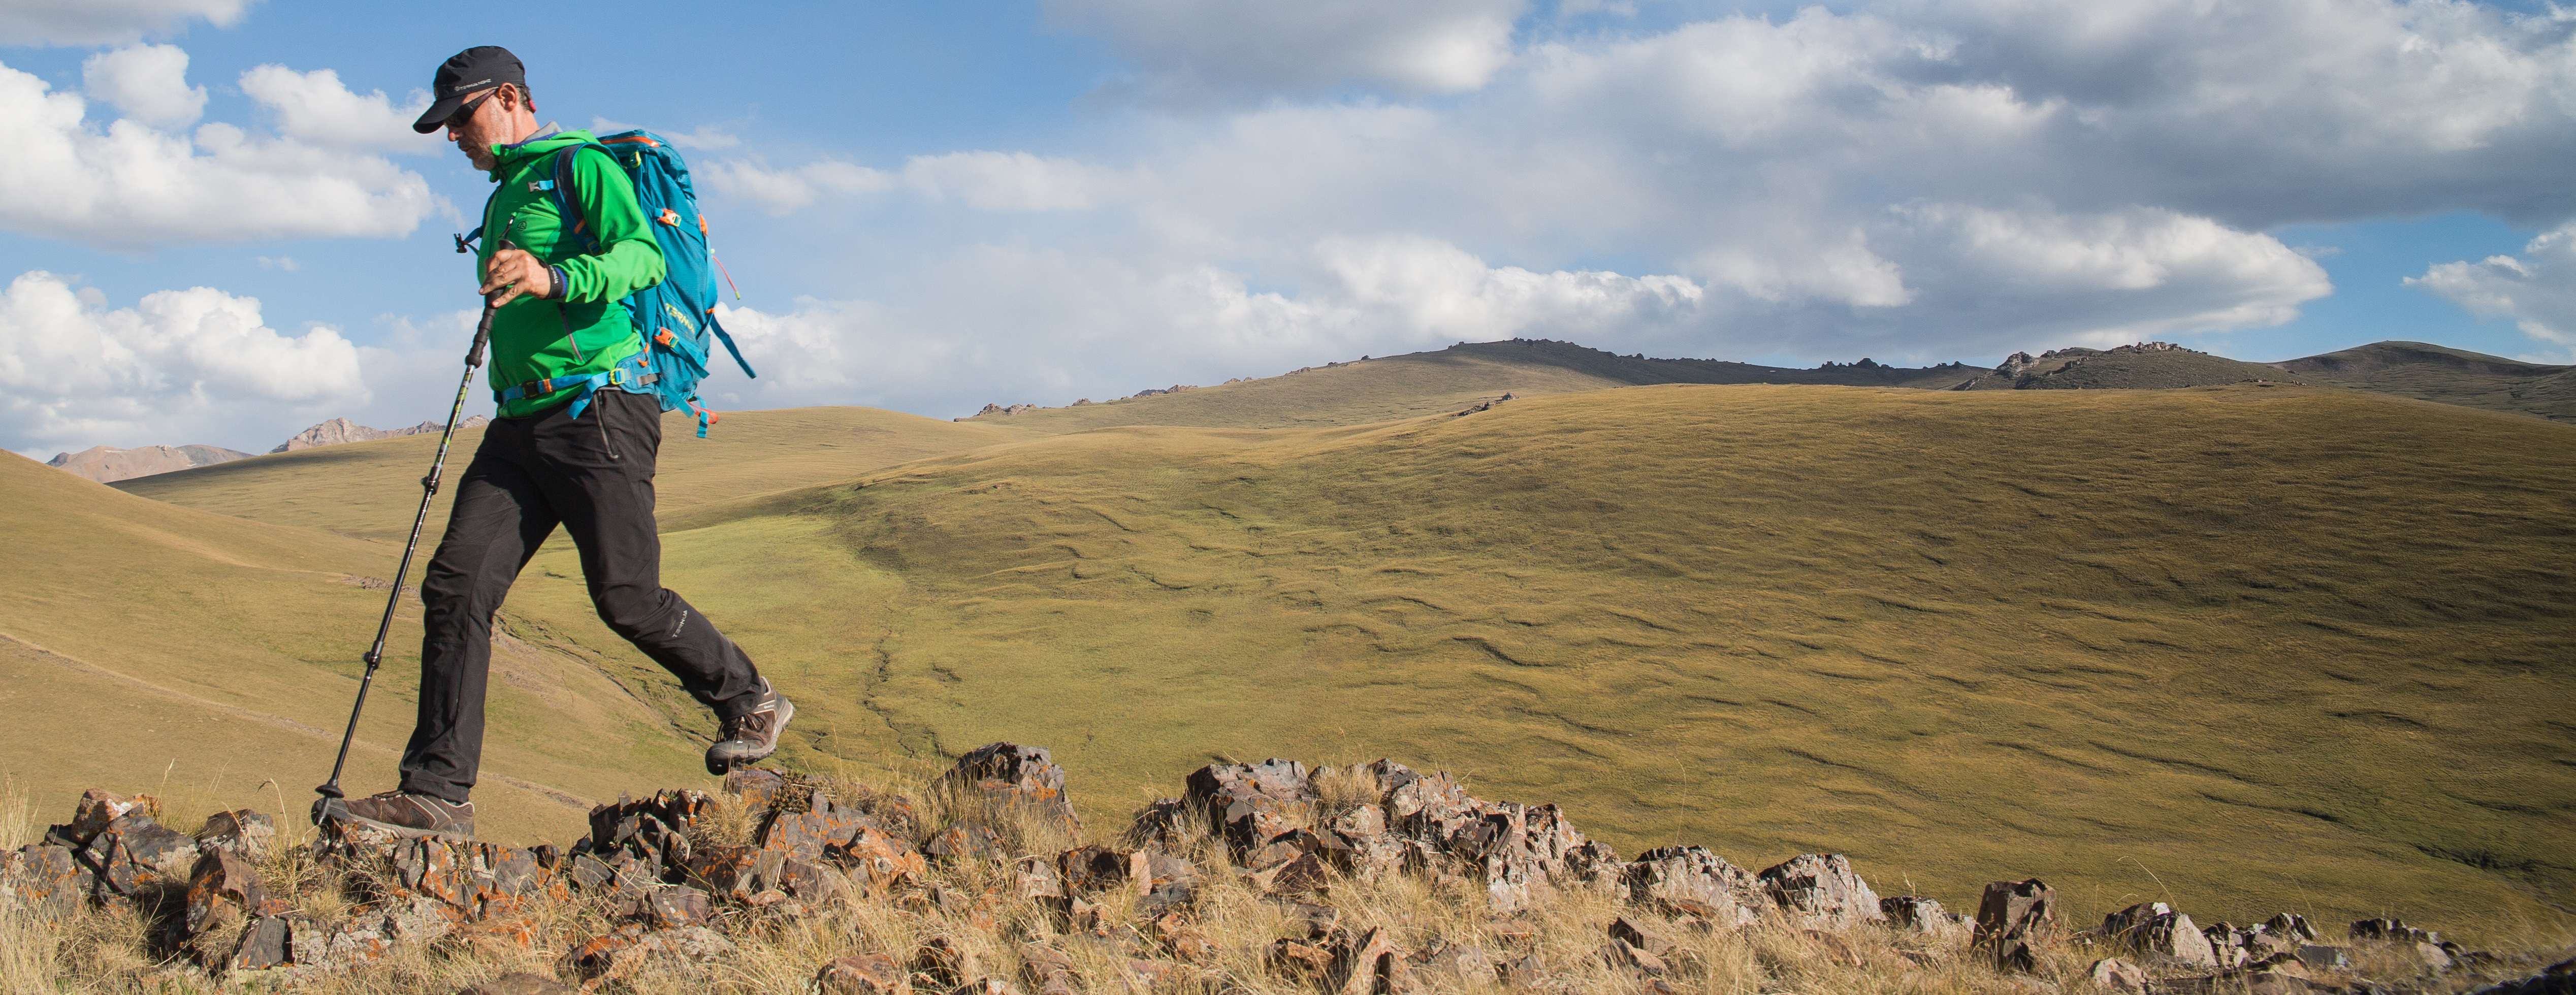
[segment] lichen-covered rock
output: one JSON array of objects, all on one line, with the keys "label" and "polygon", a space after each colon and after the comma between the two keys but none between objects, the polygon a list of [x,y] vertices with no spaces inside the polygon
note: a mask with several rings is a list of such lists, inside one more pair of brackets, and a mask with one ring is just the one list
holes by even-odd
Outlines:
[{"label": "lichen-covered rock", "polygon": [[74,913],[93,892],[95,886],[93,872],[76,858],[71,848],[57,845],[23,847],[0,858],[0,903],[28,910],[42,920],[56,920]]},{"label": "lichen-covered rock", "polygon": [[1617,864],[1615,852],[1575,831],[1555,805],[1528,806],[1506,803],[1477,803],[1482,815],[1446,841],[1446,851],[1464,861],[1485,883],[1492,911],[1506,914],[1531,906],[1556,888],[1583,885],[1611,886]]},{"label": "lichen-covered rock", "polygon": [[1064,952],[1042,943],[1024,943],[1018,948],[1027,982],[1041,995],[1072,995],[1077,989],[1078,982],[1072,958]]},{"label": "lichen-covered rock", "polygon": [[988,804],[1069,834],[1079,834],[1081,824],[1065,793],[1064,769],[1054,764],[1047,749],[1005,742],[986,745],[964,755],[946,777],[948,783]]},{"label": "lichen-covered rock", "polygon": [[1948,941],[1965,941],[1973,935],[1974,921],[1965,915],[1949,912],[1936,900],[1920,896],[1892,896],[1879,899],[1880,911],[1892,928]]},{"label": "lichen-covered rock", "polygon": [[658,884],[621,892],[614,907],[619,917],[640,921],[655,929],[674,929],[705,924],[713,910],[708,892],[684,885],[664,885]]},{"label": "lichen-covered rock", "polygon": [[2398,944],[2429,943],[2437,944],[2441,942],[2441,934],[2411,927],[2401,919],[2380,918],[2355,921],[2349,926],[2348,935],[2352,941]]},{"label": "lichen-covered rock", "polygon": [[1145,848],[1176,849],[1182,844],[1188,805],[1183,799],[1166,798],[1156,800],[1138,810],[1124,839],[1128,845]]},{"label": "lichen-covered rock", "polygon": [[2145,995],[2150,989],[2148,976],[2141,969],[2120,958],[2107,958],[2096,961],[2090,968],[2089,977],[2095,987],[2117,995]]},{"label": "lichen-covered rock", "polygon": [[204,847],[191,876],[182,921],[184,932],[193,937],[207,932],[254,911],[265,904],[266,894],[252,865],[219,846]]},{"label": "lichen-covered rock", "polygon": [[1401,954],[1384,928],[1372,928],[1358,938],[1334,946],[1330,975],[1330,990],[1339,995],[1374,995],[1394,989],[1401,966]]},{"label": "lichen-covered rock", "polygon": [[1187,907],[1196,900],[1198,873],[1196,866],[1189,861],[1157,852],[1148,852],[1148,886],[1140,907],[1147,915],[1159,915],[1176,908]]},{"label": "lichen-covered rock", "polygon": [[1768,901],[1754,875],[1699,846],[1652,849],[1625,866],[1621,878],[1629,900],[1676,914],[1698,918],[1713,928],[1724,929],[1752,925]]},{"label": "lichen-covered rock", "polygon": [[[74,854],[92,873],[98,886],[96,892],[102,900],[128,898],[142,889],[160,884],[185,884],[198,856],[194,839],[161,825],[137,807],[130,807],[125,813],[114,818],[101,830],[89,837],[88,843]],[[83,811],[91,811],[85,801]]]},{"label": "lichen-covered rock", "polygon": [[775,879],[775,887],[790,897],[809,903],[823,902],[844,896],[864,893],[851,878],[828,866],[813,864],[791,858],[782,860]]},{"label": "lichen-covered rock", "polygon": [[869,893],[880,893],[899,884],[918,883],[927,873],[927,856],[902,837],[868,826],[855,833],[847,844],[828,855],[852,869],[868,886]]},{"label": "lichen-covered rock", "polygon": [[932,836],[922,849],[929,858],[947,864],[965,861],[987,861],[999,859],[1004,853],[999,835],[988,826],[972,822],[958,822]]},{"label": "lichen-covered rock", "polygon": [[242,809],[212,815],[194,836],[200,847],[210,846],[219,847],[242,859],[255,862],[266,859],[272,849],[276,831],[273,818],[254,810]]},{"label": "lichen-covered rock", "polygon": [[1326,864],[1313,854],[1301,853],[1290,859],[1250,873],[1245,876],[1246,884],[1257,893],[1275,897],[1295,897],[1312,895],[1320,892],[1329,884],[1330,874]]},{"label": "lichen-covered rock", "polygon": [[1316,816],[1316,796],[1303,763],[1275,758],[1256,765],[1232,764],[1208,765],[1188,775],[1186,800],[1208,812],[1211,831],[1227,841],[1237,853],[1248,852],[1293,829],[1312,829]]},{"label": "lichen-covered rock", "polygon": [[1058,856],[1057,869],[1064,887],[1072,894],[1088,894],[1108,892],[1128,892],[1140,898],[1152,889],[1151,856],[1144,850],[1120,850],[1097,845],[1086,845],[1065,851]]},{"label": "lichen-covered rock", "polygon": [[270,915],[256,918],[243,930],[238,944],[221,966],[234,970],[261,970],[291,964],[290,922],[286,917]]},{"label": "lichen-covered rock", "polygon": [[1884,922],[1886,917],[1879,907],[1879,898],[1851,867],[1848,858],[1840,854],[1803,854],[1758,873],[1757,878],[1794,927],[1839,930],[1866,923]]},{"label": "lichen-covered rock", "polygon": [[652,933],[631,925],[573,947],[558,962],[558,975],[586,982],[608,981],[630,976],[652,961],[693,962],[712,961],[736,952],[736,946],[725,937],[701,925]]},{"label": "lichen-covered rock", "polygon": [[1607,931],[1610,938],[1621,940],[1632,946],[1658,956],[1668,954],[1675,946],[1674,940],[1661,928],[1650,921],[1627,916],[1621,916],[1613,920]]},{"label": "lichen-covered rock", "polygon": [[2162,902],[2134,905],[2107,916],[2099,932],[2106,939],[2157,959],[2172,961],[2195,968],[2217,968],[2218,958],[2207,937],[2186,914],[2176,912]]},{"label": "lichen-covered rock", "polygon": [[757,768],[737,768],[726,774],[722,782],[722,790],[740,799],[742,805],[751,810],[758,811],[769,809],[787,786],[786,780],[778,772]]},{"label": "lichen-covered rock", "polygon": [[1975,942],[1990,953],[1998,970],[2034,970],[2038,961],[2035,944],[2055,926],[2055,890],[2036,878],[2017,882],[1994,882],[1985,887],[1978,914]]},{"label": "lichen-covered rock", "polygon": [[88,789],[77,803],[72,822],[51,827],[48,836],[75,850],[85,846],[117,819],[140,809],[148,816],[153,807],[147,795],[129,799],[98,789]]}]

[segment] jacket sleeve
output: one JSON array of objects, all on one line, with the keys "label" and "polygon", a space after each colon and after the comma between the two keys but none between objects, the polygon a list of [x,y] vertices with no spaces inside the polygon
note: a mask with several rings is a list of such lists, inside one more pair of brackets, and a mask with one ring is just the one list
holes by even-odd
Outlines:
[{"label": "jacket sleeve", "polygon": [[[558,263],[566,273],[567,301],[581,303],[617,300],[664,280],[666,263],[625,172],[600,149],[585,147],[576,151],[573,166],[576,203],[589,239],[600,247],[593,252],[567,256]],[[566,239],[565,245],[580,244],[581,239]]]}]

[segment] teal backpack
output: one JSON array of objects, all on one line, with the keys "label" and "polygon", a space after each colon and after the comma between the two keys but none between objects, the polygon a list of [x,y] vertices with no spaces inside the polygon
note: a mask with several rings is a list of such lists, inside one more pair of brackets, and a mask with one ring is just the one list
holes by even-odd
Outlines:
[{"label": "teal backpack", "polygon": [[[627,173],[666,263],[663,282],[637,291],[623,301],[644,344],[634,372],[621,368],[594,375],[559,377],[509,388],[496,396],[502,402],[577,386],[584,388],[569,412],[577,419],[593,391],[605,387],[650,386],[665,411],[686,409],[698,416],[697,436],[703,438],[719,416],[698,403],[697,385],[708,375],[712,340],[720,340],[747,377],[757,377],[715,315],[717,267],[706,245],[707,223],[699,209],[685,161],[666,139],[641,129],[604,136],[595,141],[566,147],[553,153],[553,180],[539,181],[553,196],[560,212],[586,252],[599,247],[572,197],[573,158],[582,148],[600,149]],[[482,234],[481,228],[459,240],[459,250]]]}]

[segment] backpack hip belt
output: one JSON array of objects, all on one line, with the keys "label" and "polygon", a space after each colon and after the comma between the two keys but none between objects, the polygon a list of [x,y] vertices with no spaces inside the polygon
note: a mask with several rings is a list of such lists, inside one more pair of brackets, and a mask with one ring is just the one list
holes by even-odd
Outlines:
[{"label": "backpack hip belt", "polygon": [[567,416],[577,420],[591,402],[595,393],[602,389],[634,390],[654,384],[660,377],[653,373],[631,374],[621,365],[604,372],[590,375],[570,375],[529,381],[512,387],[495,391],[496,404],[504,404],[525,398],[540,397],[568,388],[579,387]]}]

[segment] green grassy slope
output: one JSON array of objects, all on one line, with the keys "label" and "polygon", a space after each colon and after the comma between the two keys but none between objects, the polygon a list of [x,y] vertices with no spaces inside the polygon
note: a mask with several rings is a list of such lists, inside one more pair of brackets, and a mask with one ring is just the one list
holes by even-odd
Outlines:
[{"label": "green grassy slope", "polygon": [[[32,792],[41,811],[65,811],[86,787],[149,791],[163,784],[217,792],[222,802],[276,809],[273,779],[298,815],[328,771],[385,594],[356,580],[390,573],[398,550],[325,532],[259,523],[138,498],[24,459],[0,457],[0,570],[0,707],[10,717],[0,769]],[[655,709],[632,698],[588,662],[511,639],[497,652],[483,800],[485,832],[502,839],[541,835],[568,838],[589,800],[687,775],[688,744]],[[346,785],[365,793],[392,787],[394,759],[411,727],[418,632],[417,602],[400,616]]]},{"label": "green grassy slope", "polygon": [[2386,341],[2325,354],[2271,364],[2315,381],[2439,402],[2537,415],[2559,421],[2576,422],[2576,367],[2534,364],[2418,342]]},{"label": "green grassy slope", "polygon": [[711,506],[672,522],[673,576],[800,697],[797,762],[869,764],[1011,738],[1055,747],[1094,818],[1111,818],[1212,756],[1399,757],[1467,773],[1487,796],[1557,801],[1624,849],[1703,841],[1748,864],[1804,850],[1847,850],[1884,886],[1967,901],[1983,881],[2031,874],[2076,885],[2079,908],[2171,897],[2207,918],[2399,913],[2470,932],[2576,905],[2576,700],[2566,670],[2576,648],[2576,438],[2561,426],[2347,392],[2299,388],[1987,393],[1784,387],[1663,386],[1537,397],[1476,415],[1317,431],[1119,428],[935,459],[768,504],[751,518]]}]

